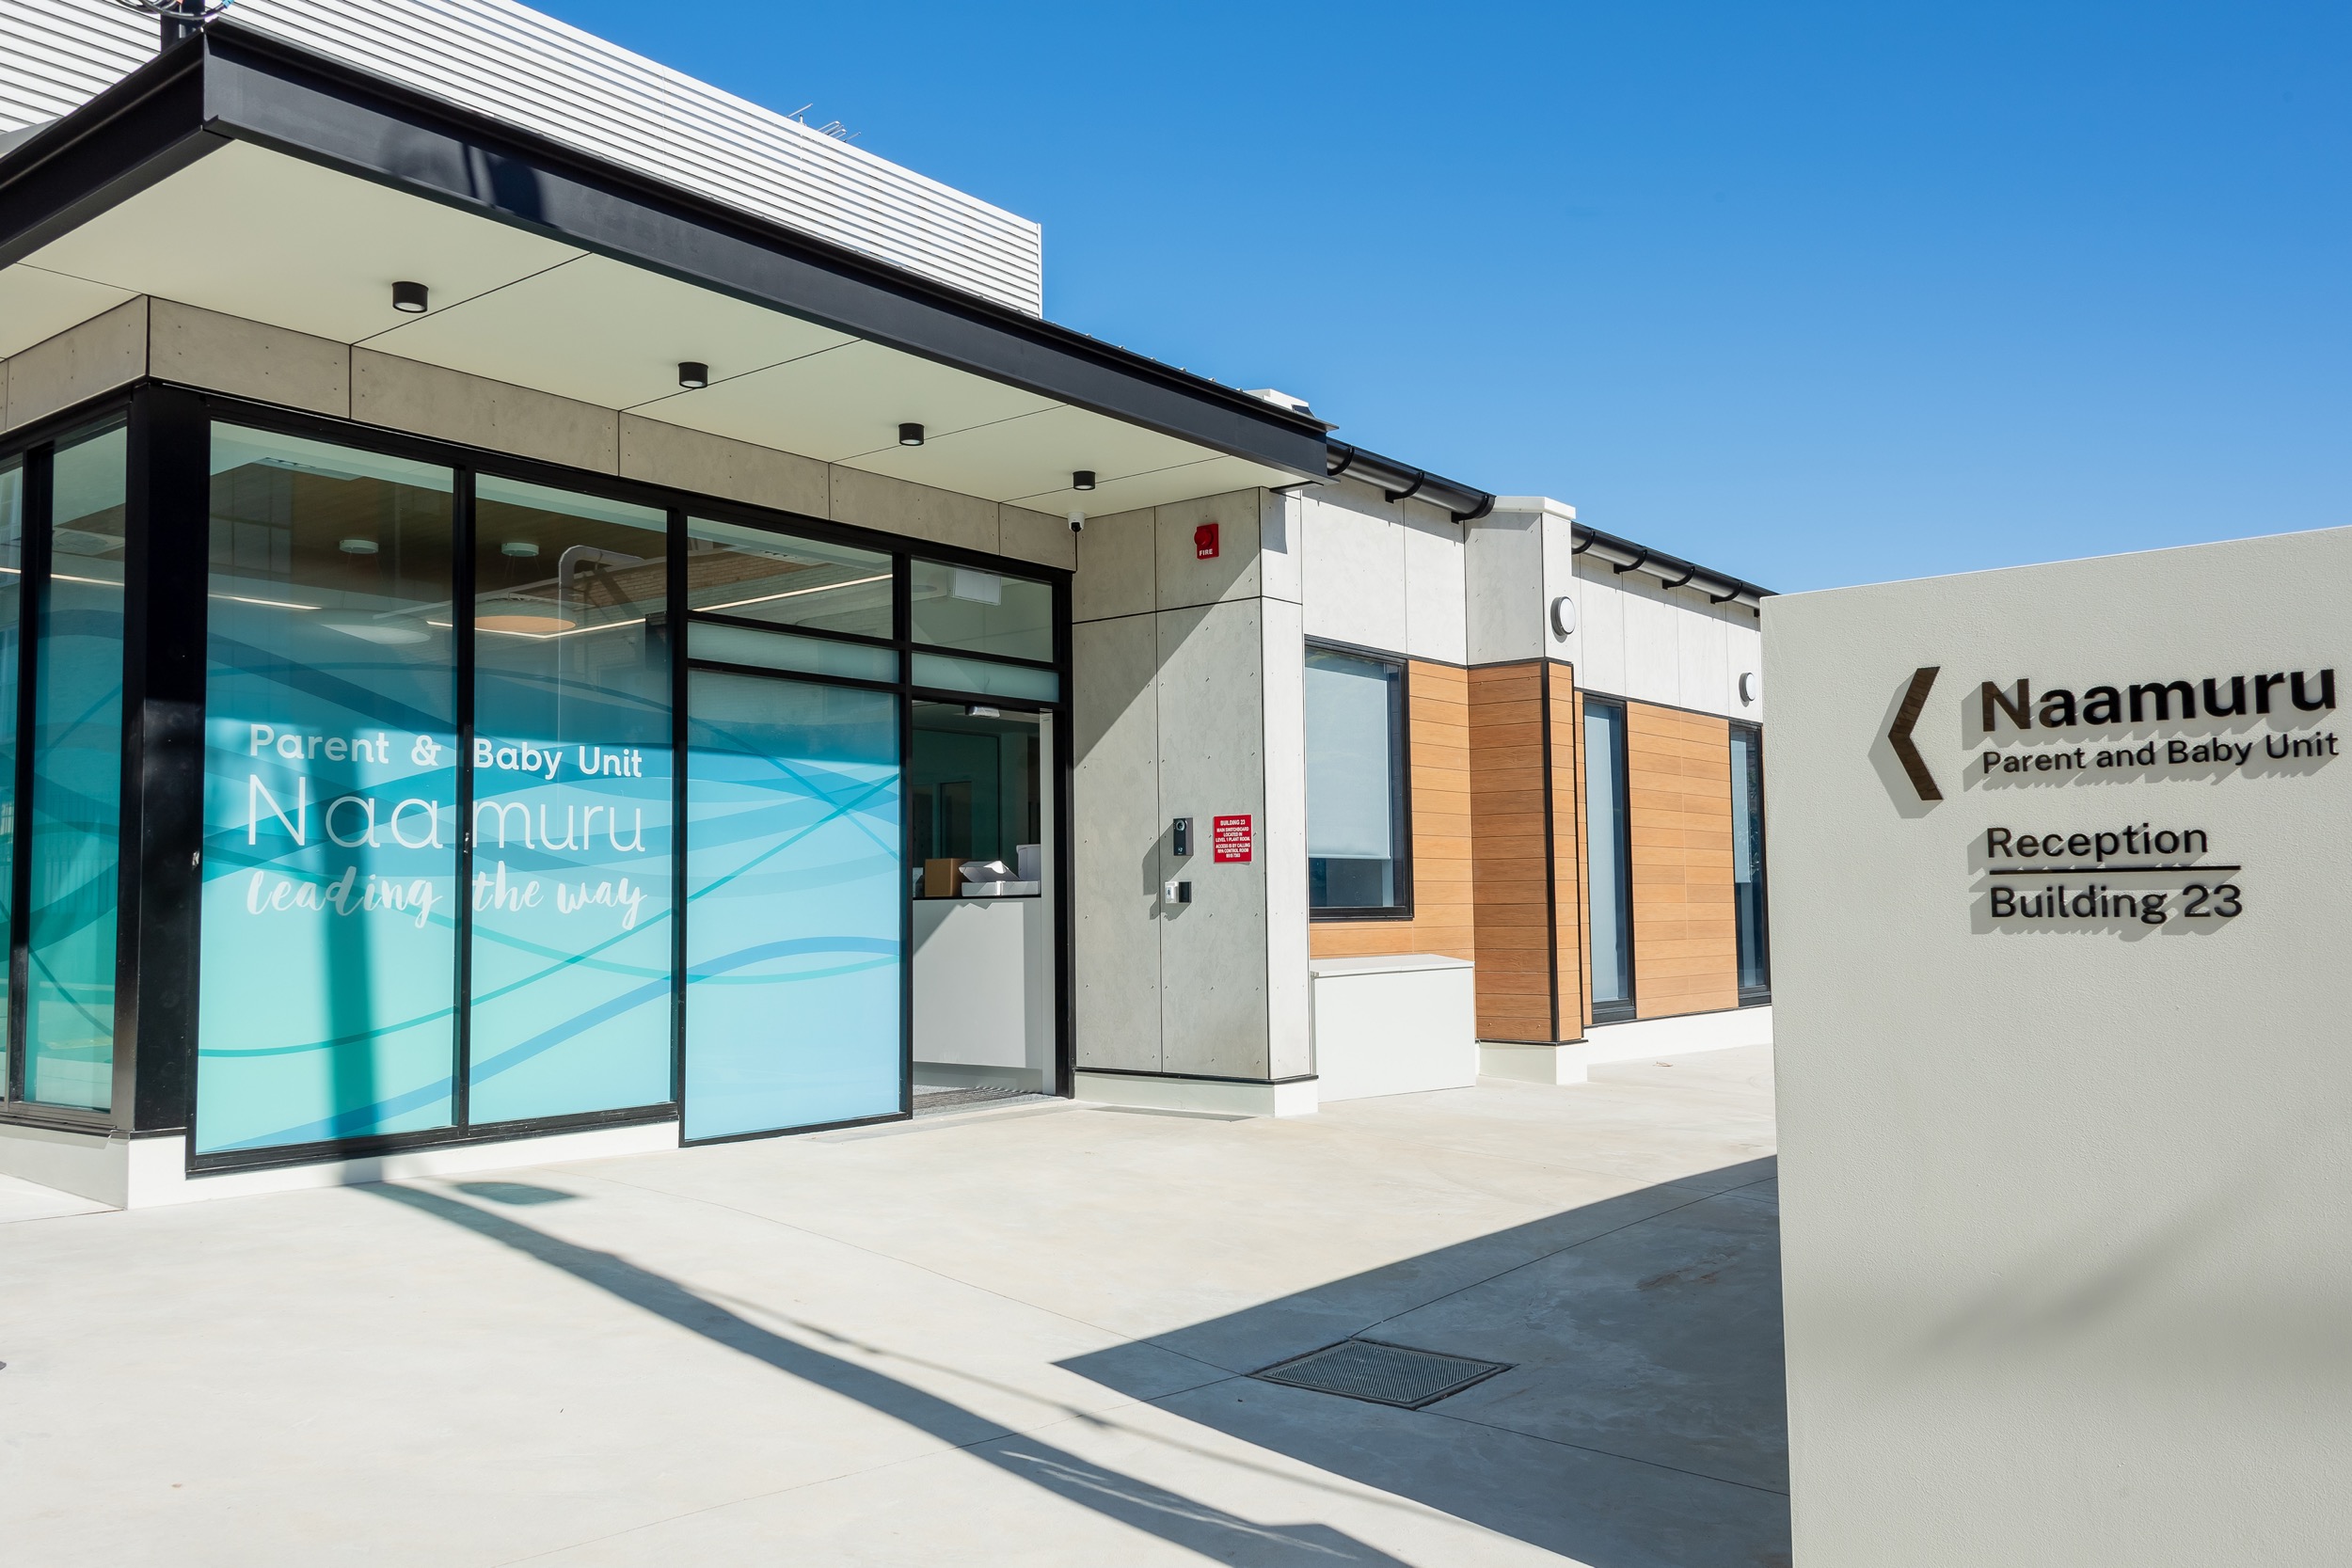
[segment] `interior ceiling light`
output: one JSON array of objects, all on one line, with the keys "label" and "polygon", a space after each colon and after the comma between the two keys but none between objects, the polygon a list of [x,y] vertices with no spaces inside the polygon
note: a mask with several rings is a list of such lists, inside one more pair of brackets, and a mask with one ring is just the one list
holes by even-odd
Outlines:
[{"label": "interior ceiling light", "polygon": [[1092,492],[1096,487],[1096,474],[1094,470],[1074,470],[1072,476],[1072,489],[1082,492]]},{"label": "interior ceiling light", "polygon": [[579,624],[578,619],[555,613],[546,602],[522,595],[504,595],[484,599],[478,607],[475,625],[480,629],[493,632],[542,637],[574,629]]},{"label": "interior ceiling light", "polygon": [[413,645],[428,641],[433,634],[424,627],[376,621],[336,620],[320,623],[340,633],[371,643],[387,646]]},{"label": "interior ceiling light", "polygon": [[683,389],[703,389],[708,386],[710,379],[709,369],[707,363],[694,361],[680,361],[677,367],[678,385]]},{"label": "interior ceiling light", "polygon": [[537,557],[541,551],[539,546],[533,542],[519,540],[511,540],[501,543],[500,549],[501,556],[516,559],[529,559]]},{"label": "interior ceiling light", "polygon": [[920,422],[901,422],[898,427],[898,442],[900,446],[912,448],[920,447],[925,444],[925,428]]},{"label": "interior ceiling light", "polygon": [[339,541],[338,548],[344,553],[357,556],[368,556],[377,554],[380,546],[375,539],[363,537],[347,537]]},{"label": "interior ceiling light", "polygon": [[428,289],[423,283],[412,281],[396,281],[392,286],[392,305],[397,311],[413,314],[425,312],[428,308]]}]

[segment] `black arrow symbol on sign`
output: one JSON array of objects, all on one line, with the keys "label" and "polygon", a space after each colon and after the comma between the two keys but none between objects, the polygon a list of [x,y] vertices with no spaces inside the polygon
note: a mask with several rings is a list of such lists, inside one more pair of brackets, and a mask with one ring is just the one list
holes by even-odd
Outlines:
[{"label": "black arrow symbol on sign", "polygon": [[1915,671],[1886,737],[1922,801],[1941,801],[1942,794],[1910,736],[1940,671],[1940,667],[1922,667]]}]

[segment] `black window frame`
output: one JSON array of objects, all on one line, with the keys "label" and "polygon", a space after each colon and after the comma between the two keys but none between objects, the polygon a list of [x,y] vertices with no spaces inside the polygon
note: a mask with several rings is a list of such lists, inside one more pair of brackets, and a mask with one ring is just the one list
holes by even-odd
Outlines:
[{"label": "black window frame", "polygon": [[[1750,807],[1755,832],[1756,941],[1763,980],[1760,985],[1739,984],[1737,1004],[1740,1006],[1769,1006],[1772,1001],[1768,841],[1764,785],[1765,753],[1762,727],[1758,722],[1730,721],[1730,729],[1735,736],[1744,735],[1752,748],[1755,779],[1744,786],[1751,789]],[[1741,965],[1740,949],[1746,944],[1748,914],[1738,895],[1737,859],[1742,847],[1734,838],[1735,978]],[[1743,787],[1743,781],[1735,775],[1730,784],[1735,792]]]},{"label": "black window frame", "polygon": [[[1588,1003],[1593,1025],[1629,1022],[1638,1018],[1639,958],[1635,935],[1630,820],[1629,705],[1628,700],[1585,691],[1577,717],[1581,727],[1596,708],[1613,709],[1617,718],[1618,743],[1614,749],[1613,785],[1620,809],[1616,816],[1615,857],[1623,874],[1618,879],[1617,914],[1625,958],[1626,996],[1605,1000],[1592,998],[1588,958]],[[1591,893],[1591,748],[1588,735],[1580,737],[1580,783],[1585,803],[1584,821],[1579,828],[1586,842],[1585,895],[1581,916],[1587,923],[1587,954],[1593,911]]]},{"label": "black window frame", "polygon": [[[1053,715],[1056,741],[1046,782],[1055,811],[1055,1094],[1074,1091],[1074,996],[1072,951],[1072,574],[1070,570],[148,378],[57,411],[0,436],[0,460],[26,457],[28,550],[46,541],[48,456],[57,443],[113,418],[126,419],[130,434],[126,620],[124,779],[114,1107],[92,1113],[10,1097],[24,1060],[21,1028],[11,1027],[6,1074],[0,1074],[0,1122],[87,1132],[186,1133],[189,1174],[308,1164],[640,1122],[680,1121],[685,1080],[683,921],[674,959],[672,1098],[650,1105],[496,1122],[473,1122],[466,1100],[469,1060],[470,900],[463,900],[453,988],[458,1041],[453,1053],[452,1127],[197,1155],[195,1076],[201,886],[205,597],[164,589],[168,582],[204,582],[209,538],[209,445],[215,422],[247,426],[448,467],[454,473],[453,549],[460,599],[472,592],[474,476],[488,474],[664,510],[675,560],[695,517],[874,550],[893,562],[893,635],[883,639],[691,611],[683,565],[671,573],[668,614],[680,631],[698,619],[897,651],[898,677],[891,682],[759,668],[751,674],[886,691],[897,695],[901,757],[907,755],[914,700],[969,703]],[[907,589],[916,557],[1048,583],[1053,591],[1053,660],[1044,662],[914,642]],[[1054,673],[1054,699],[998,696],[913,684],[916,650]],[[902,920],[901,1105],[894,1115],[688,1142],[790,1135],[912,1117],[913,1024],[912,901]],[[459,618],[459,818],[470,823],[472,707],[469,621]],[[674,747],[684,756],[689,667],[737,668],[691,657],[680,634],[672,652]],[[26,912],[21,896],[10,912],[11,961],[21,967]],[[686,856],[674,856],[674,896],[682,909]],[[21,666],[29,674],[39,640],[20,637]],[[471,847],[460,833],[458,877],[470,876]],[[678,767],[674,809],[684,821],[685,767]],[[30,766],[31,743],[20,735],[18,772]]]},{"label": "black window frame", "polygon": [[[1313,856],[1310,853],[1301,873],[1308,879],[1310,921],[1315,923],[1410,922],[1415,916],[1410,726],[1411,694],[1410,658],[1402,654],[1328,640],[1307,638],[1302,657],[1302,681],[1306,658],[1319,652],[1381,664],[1396,672],[1391,698],[1391,805],[1393,895],[1391,904],[1374,907],[1320,906],[1313,902]],[[1302,700],[1301,757],[1304,762],[1304,705]],[[1310,835],[1311,831],[1312,800],[1307,801]]]}]

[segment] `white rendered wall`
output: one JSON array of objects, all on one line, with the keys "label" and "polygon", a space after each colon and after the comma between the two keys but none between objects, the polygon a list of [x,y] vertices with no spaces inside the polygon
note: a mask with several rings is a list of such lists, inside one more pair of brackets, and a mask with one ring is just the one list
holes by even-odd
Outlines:
[{"label": "white rendered wall", "polygon": [[[1666,588],[1648,571],[1615,572],[1608,562],[1575,552],[1573,508],[1541,498],[1504,498],[1488,516],[1470,525],[1467,549],[1469,663],[1494,664],[1547,657],[1570,662],[1582,689],[1756,722],[1764,721],[1760,629],[1756,611],[1739,604],[1713,605],[1697,588]],[[1551,626],[1551,606],[1564,596],[1575,607],[1571,631],[1561,637]],[[1744,700],[1739,689],[1741,674],[1753,675]]]},{"label": "white rendered wall", "polygon": [[1287,514],[1295,523],[1302,624],[1306,637],[1460,666],[1469,661],[1463,530],[1442,507],[1417,499],[1390,502],[1377,487],[1344,480],[1283,497]]},{"label": "white rendered wall", "polygon": [[[2352,927],[2352,756],[2266,757],[2270,743],[2341,732],[2340,711],[2230,718],[1996,735],[1996,755],[2054,758],[2080,748],[2083,768],[1985,774],[1980,683],[2031,679],[2035,691],[2300,670],[2352,677],[2352,529],[1768,600],[1773,753],[1768,787],[1795,1560],[1808,1568],[2178,1568],[2344,1561],[2352,1546],[2352,1140],[2343,972]],[[2189,919],[2183,873],[1992,877],[1987,830],[2090,835],[2141,823],[2207,832],[2202,879],[2242,888],[2236,917]],[[2096,881],[2167,890],[2166,921],[1995,919],[1992,889]],[[1923,801],[1886,736],[1916,670],[1939,669],[1914,735],[1942,800]],[[2170,762],[2165,746],[2218,736],[2256,748],[2245,766]],[[2099,752],[2146,744],[2153,765],[2099,768]]]}]

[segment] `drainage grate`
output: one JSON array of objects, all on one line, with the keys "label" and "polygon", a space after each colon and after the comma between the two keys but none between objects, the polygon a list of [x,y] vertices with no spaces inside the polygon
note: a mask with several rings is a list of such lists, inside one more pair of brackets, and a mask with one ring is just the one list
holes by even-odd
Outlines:
[{"label": "drainage grate", "polygon": [[1262,1380],[1408,1409],[1420,1409],[1508,1369],[1506,1365],[1360,1339],[1348,1339],[1253,1373]]}]

